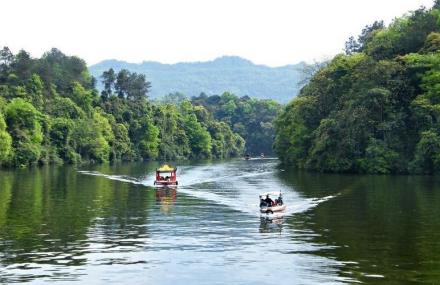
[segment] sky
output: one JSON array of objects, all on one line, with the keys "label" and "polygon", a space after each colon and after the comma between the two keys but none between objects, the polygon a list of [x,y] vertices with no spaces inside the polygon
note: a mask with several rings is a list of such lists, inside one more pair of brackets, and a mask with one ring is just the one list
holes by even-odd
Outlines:
[{"label": "sky", "polygon": [[387,25],[395,18],[422,6],[431,7],[434,0],[258,0],[65,0],[0,0],[2,12],[0,18],[0,47],[7,46],[14,52],[24,49],[37,58],[54,46],[69,55],[75,55],[84,59],[90,65],[106,59],[115,59],[133,62],[141,62],[147,60],[169,63],[211,60],[224,55],[234,55],[244,57],[256,63],[271,66],[279,66],[305,61],[309,62],[327,59],[343,51],[345,41],[351,36],[357,36],[365,25],[370,24],[376,20],[384,20]]}]

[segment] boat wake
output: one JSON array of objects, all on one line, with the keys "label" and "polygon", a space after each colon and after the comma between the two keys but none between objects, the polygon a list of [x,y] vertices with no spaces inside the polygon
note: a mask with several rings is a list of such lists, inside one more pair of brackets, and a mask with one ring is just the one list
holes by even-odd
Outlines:
[{"label": "boat wake", "polygon": [[77,171],[82,174],[96,176],[103,177],[108,179],[117,181],[130,183],[139,185],[143,185],[143,182],[138,180],[135,178],[129,176],[123,175],[109,175],[101,173],[97,171]]},{"label": "boat wake", "polygon": [[[192,166],[178,168],[180,172],[178,178],[179,181],[178,192],[196,198],[212,202],[245,214],[262,216],[259,211],[258,198],[259,192],[266,192],[261,189],[276,189],[282,191],[284,201],[287,206],[286,210],[281,213],[270,214],[277,216],[287,216],[308,211],[329,200],[339,195],[339,194],[316,198],[307,198],[303,197],[291,187],[285,185],[281,180],[274,177],[275,172],[274,170],[275,163],[266,163],[261,168],[255,167],[249,172],[240,172],[237,176],[236,167],[226,164],[216,164],[204,166]],[[111,175],[105,174],[95,171],[79,171],[79,173],[87,175],[99,176],[112,180],[153,187],[153,174],[147,175],[148,178],[136,178],[124,175]]]}]

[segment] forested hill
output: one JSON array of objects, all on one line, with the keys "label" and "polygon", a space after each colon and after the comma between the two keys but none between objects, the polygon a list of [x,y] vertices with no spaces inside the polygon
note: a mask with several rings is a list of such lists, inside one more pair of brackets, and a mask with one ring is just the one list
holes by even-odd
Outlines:
[{"label": "forested hill", "polygon": [[284,104],[297,95],[298,91],[298,83],[300,80],[300,71],[303,64],[290,65],[273,68],[262,65],[256,65],[249,61],[239,57],[231,56],[224,56],[211,61],[170,64],[164,64],[150,61],[137,64],[114,60],[107,60],[94,65],[90,66],[90,71],[93,76],[97,78],[105,71],[112,68],[117,72],[122,69],[126,69],[130,71],[146,75],[147,79],[152,82],[152,87],[149,95],[153,98],[157,99],[170,93],[180,92],[190,97],[197,96],[201,93],[205,93],[209,95],[220,94],[227,90],[239,96],[249,96],[254,98],[267,99],[273,99]]},{"label": "forested hill", "polygon": [[0,166],[15,167],[24,167],[36,164],[97,162],[143,160],[160,160],[222,158],[241,156],[245,151],[255,153],[271,151],[274,134],[273,121],[281,109],[281,105],[271,100],[260,100],[247,97],[238,97],[228,92],[210,97],[203,95],[191,100],[178,94],[169,94],[166,99],[171,99],[177,95],[178,101],[162,100],[150,101],[148,96],[151,84],[144,75],[123,69],[116,73],[111,69],[105,71],[99,77],[104,88],[101,92],[94,88],[96,81],[90,74],[84,61],[78,57],[66,55],[56,49],[47,52],[40,58],[32,58],[24,49],[14,54],[5,46],[0,52]]},{"label": "forested hill", "polygon": [[340,54],[314,75],[309,84],[302,89],[300,95],[289,103],[277,120],[276,126],[277,130],[275,146],[277,153],[284,163],[311,170],[331,172],[386,173],[422,173],[431,174],[440,172],[440,1],[436,1],[432,9],[422,8],[395,20],[386,28],[381,21],[365,27],[358,39],[350,38],[346,44],[346,54]]}]

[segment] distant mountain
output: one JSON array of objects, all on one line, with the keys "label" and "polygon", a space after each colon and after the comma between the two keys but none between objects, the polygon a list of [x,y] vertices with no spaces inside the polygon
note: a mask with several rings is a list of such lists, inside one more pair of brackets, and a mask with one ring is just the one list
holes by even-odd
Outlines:
[{"label": "distant mountain", "polygon": [[170,93],[178,92],[190,96],[197,96],[203,92],[208,95],[219,94],[228,91],[240,96],[248,96],[257,98],[272,99],[284,103],[289,101],[298,94],[298,82],[300,78],[300,71],[303,63],[272,68],[264,65],[257,65],[248,60],[235,56],[223,56],[212,61],[202,62],[194,62],[170,64],[164,64],[152,61],[145,61],[139,64],[130,63],[116,60],[106,60],[89,67],[92,74],[100,83],[100,77],[104,71],[113,68],[116,72],[122,69],[126,69],[132,72],[143,73],[152,84],[150,97],[159,98]]}]

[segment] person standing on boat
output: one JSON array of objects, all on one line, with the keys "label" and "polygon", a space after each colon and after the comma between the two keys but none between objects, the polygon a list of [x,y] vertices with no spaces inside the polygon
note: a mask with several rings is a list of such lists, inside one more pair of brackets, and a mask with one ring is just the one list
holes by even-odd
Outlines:
[{"label": "person standing on boat", "polygon": [[266,202],[268,206],[272,206],[274,203],[274,201],[268,196],[270,195],[266,195],[266,199],[265,197],[264,202]]}]

